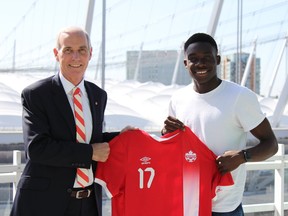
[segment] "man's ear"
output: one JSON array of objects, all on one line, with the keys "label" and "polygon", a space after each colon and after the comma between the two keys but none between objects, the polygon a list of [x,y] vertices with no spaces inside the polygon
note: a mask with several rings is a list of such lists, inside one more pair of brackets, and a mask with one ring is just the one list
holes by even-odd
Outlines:
[{"label": "man's ear", "polygon": [[217,64],[218,66],[221,62],[221,56],[219,55],[216,56],[217,60]]},{"label": "man's ear", "polygon": [[55,47],[53,50],[54,55],[56,60],[59,61],[58,55],[58,51]]},{"label": "man's ear", "polygon": [[90,61],[92,57],[92,53],[93,49],[91,46],[90,51],[90,55],[89,59]]},{"label": "man's ear", "polygon": [[187,60],[185,58],[183,62],[185,66],[185,68],[187,68]]}]

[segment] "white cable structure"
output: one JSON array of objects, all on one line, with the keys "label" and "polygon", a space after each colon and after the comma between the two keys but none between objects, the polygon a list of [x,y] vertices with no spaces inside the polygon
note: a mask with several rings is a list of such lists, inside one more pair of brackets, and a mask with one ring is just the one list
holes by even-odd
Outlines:
[{"label": "white cable structure", "polygon": [[[208,27],[215,0],[197,0],[193,1],[185,0],[181,1],[173,0],[167,2],[163,0],[149,0],[142,2],[135,0],[115,0],[106,2],[106,61],[105,65],[107,77],[113,77],[116,69],[125,75],[126,59],[126,51],[140,51],[140,46],[145,51],[159,50],[166,51],[173,50],[177,52],[179,45],[192,34],[198,32],[206,32]],[[52,50],[55,45],[55,37],[60,28],[69,25],[81,25],[84,29],[87,12],[88,1],[78,0],[49,1],[43,0],[30,0],[31,4],[27,6],[28,10],[23,10],[23,15],[19,15],[19,20],[15,24],[11,23],[6,35],[2,33],[0,40],[0,70],[11,70],[14,64],[15,69],[25,70],[41,68],[55,68],[55,61]],[[261,3],[247,0],[243,0],[242,31],[242,51],[248,53],[256,35],[258,36],[256,57],[261,58],[261,83],[265,84],[269,78],[269,71],[273,70],[271,62],[276,62],[275,53],[279,53],[277,43],[285,38],[288,24],[288,0],[265,1]],[[237,32],[237,0],[224,1],[215,33],[215,38],[221,45],[221,55],[235,53],[237,46],[236,38]],[[90,67],[99,67],[99,50],[102,38],[101,33],[102,5],[101,1],[95,1],[93,20],[91,27],[91,38],[93,49],[93,55]],[[140,59],[139,65],[145,66],[145,62]],[[65,10],[61,10],[62,4],[67,6]],[[170,68],[173,72],[177,59],[176,55],[174,67]],[[279,94],[275,91],[272,95]]]}]

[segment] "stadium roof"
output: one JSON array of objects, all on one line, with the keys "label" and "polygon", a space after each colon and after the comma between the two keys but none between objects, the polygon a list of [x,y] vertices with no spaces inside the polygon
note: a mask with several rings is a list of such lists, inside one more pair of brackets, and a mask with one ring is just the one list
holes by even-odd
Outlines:
[{"label": "stadium roof", "polygon": [[[173,92],[184,86],[172,85],[167,86],[160,83],[155,83],[151,82],[143,83],[131,80],[127,81],[119,81],[107,80],[105,84],[105,89],[108,94],[108,101],[105,116],[105,127],[107,131],[118,131],[127,125],[135,126],[147,131],[160,131],[167,116],[169,100]],[[22,122],[21,118],[22,112],[20,94],[23,88],[39,79],[53,74],[42,74],[6,73],[2,73],[0,76],[0,131],[17,131],[21,130],[21,126]],[[263,111],[270,120],[278,100],[274,98],[264,98],[260,96],[258,97]],[[288,127],[288,108],[287,105],[278,127]],[[97,85],[101,86],[101,84],[96,80]]]}]

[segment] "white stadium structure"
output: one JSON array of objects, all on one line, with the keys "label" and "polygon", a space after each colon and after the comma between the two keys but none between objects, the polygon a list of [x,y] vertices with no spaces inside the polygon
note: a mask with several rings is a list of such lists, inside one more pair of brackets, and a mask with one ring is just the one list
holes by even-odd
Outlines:
[{"label": "white stadium structure", "polygon": [[[108,101],[105,116],[105,131],[118,131],[127,125],[132,125],[138,127],[151,133],[159,133],[168,112],[167,110],[170,98],[173,92],[184,86],[176,85],[164,85],[160,83],[154,83],[150,82],[142,83],[130,80],[120,81],[107,80],[105,84],[105,89],[108,94]],[[34,74],[20,73],[1,73],[0,78],[0,143],[13,142],[22,142],[22,124],[21,119],[22,111],[20,95],[23,88],[35,81],[54,74],[32,73]],[[288,106],[286,106],[274,130],[279,139],[287,139],[288,135]],[[271,122],[273,115],[277,105],[278,99],[258,96],[263,111]],[[100,81],[90,80],[100,86]]]}]

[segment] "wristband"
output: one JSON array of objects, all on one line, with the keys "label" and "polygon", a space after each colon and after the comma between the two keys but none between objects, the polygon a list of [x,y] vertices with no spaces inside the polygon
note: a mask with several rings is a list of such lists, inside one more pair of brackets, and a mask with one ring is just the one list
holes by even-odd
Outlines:
[{"label": "wristband", "polygon": [[251,157],[250,153],[246,150],[242,150],[245,162],[246,162],[250,161]]}]

